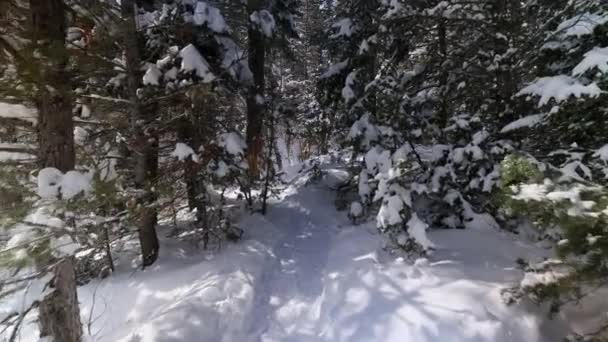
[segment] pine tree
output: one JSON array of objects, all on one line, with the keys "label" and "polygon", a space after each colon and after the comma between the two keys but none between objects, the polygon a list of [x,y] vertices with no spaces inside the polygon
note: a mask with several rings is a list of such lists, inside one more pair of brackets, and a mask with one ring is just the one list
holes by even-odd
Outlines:
[{"label": "pine tree", "polygon": [[285,38],[295,35],[294,16],[298,4],[293,0],[274,0],[270,1],[260,0],[247,0],[247,11],[249,19],[248,34],[248,53],[249,67],[253,74],[253,84],[247,94],[247,129],[246,138],[248,149],[248,161],[250,177],[254,181],[258,176],[260,171],[264,136],[263,131],[265,119],[266,89],[266,65],[271,43],[282,45],[286,42]]},{"label": "pine tree", "polygon": [[[605,282],[608,273],[606,269],[605,219],[606,197],[605,142],[602,136],[606,121],[606,68],[608,60],[605,50],[608,17],[605,7],[595,1],[576,1],[555,5],[542,28],[549,34],[534,45],[536,50],[534,78],[517,93],[519,101],[530,104],[539,113],[523,117],[505,127],[502,132],[515,136],[526,134],[518,146],[519,156],[504,160],[503,185],[506,195],[506,206],[512,213],[529,219],[557,245],[560,264],[528,265],[528,272],[555,272],[560,275],[545,283],[528,284],[519,290],[519,295],[528,294],[537,300],[550,300],[552,312],[558,311],[564,303],[584,297],[598,284]],[[535,189],[537,196],[530,196],[530,189]],[[592,337],[582,335],[580,340]]]},{"label": "pine tree", "polygon": [[[74,136],[74,126],[72,116],[72,103],[69,77],[67,73],[68,56],[65,46],[66,27],[65,4],[60,0],[45,1],[30,0],[30,9],[32,16],[32,47],[40,53],[41,59],[39,71],[37,90],[34,101],[38,112],[38,128],[39,163],[42,168],[55,168],[64,173],[74,169],[75,165]],[[74,271],[75,266],[73,257],[67,257],[56,262],[52,282],[53,292],[45,297],[39,305],[41,337],[49,336],[57,341],[76,342],[80,340],[82,333],[76,288],[76,281]]]},{"label": "pine tree", "polygon": [[[30,91],[32,95],[28,100],[34,104],[36,110],[31,112],[36,126],[37,160],[40,175],[50,172],[59,174],[74,172],[75,164],[73,108],[72,88],[73,80],[70,70],[70,56],[65,44],[67,29],[66,6],[63,1],[41,1],[33,0],[28,3],[19,1],[9,3],[7,32],[3,37],[2,51],[9,65],[14,68],[12,72],[3,73],[3,80],[8,81],[16,79],[20,86],[14,94],[6,94],[11,98],[27,98]],[[53,242],[59,241],[66,232],[42,219],[42,222],[27,222],[17,229],[20,233],[43,237],[23,246],[28,248],[38,273],[38,280],[53,289],[34,302],[27,310],[38,307],[40,331],[41,336],[63,341],[80,341],[82,333],[76,288],[75,263],[73,255],[60,253],[53,249]],[[27,209],[22,212],[13,212],[19,221],[29,211],[54,211],[52,202],[41,202],[34,205],[40,208]],[[15,209],[23,201],[25,205],[34,204],[24,200],[24,196],[8,197],[7,207]],[[16,175],[17,183],[12,185],[24,194],[28,191],[22,188]],[[24,171],[28,167],[16,166],[15,172]],[[15,284],[17,290],[23,285],[18,280]],[[18,321],[13,331],[14,337],[18,329]],[[22,111],[28,111],[24,108],[16,108]]]}]

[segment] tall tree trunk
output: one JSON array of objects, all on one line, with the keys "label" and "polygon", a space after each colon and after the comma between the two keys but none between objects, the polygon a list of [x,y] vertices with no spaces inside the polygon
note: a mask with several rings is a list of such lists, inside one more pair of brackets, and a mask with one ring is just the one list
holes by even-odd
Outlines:
[{"label": "tall tree trunk", "polygon": [[[259,176],[259,161],[263,147],[263,123],[264,109],[265,69],[264,71],[266,53],[264,36],[262,32],[250,22],[248,32],[248,45],[249,53],[248,58],[249,66],[253,74],[254,82],[247,95],[247,123],[246,138],[248,150],[248,157],[249,173],[253,180]],[[248,0],[247,11],[248,14],[261,10],[261,0]]]},{"label": "tall tree trunk", "polygon": [[39,113],[39,120],[37,128],[39,147],[39,166],[44,167],[54,167],[64,172],[74,169],[75,160],[74,141],[73,133],[74,127],[72,116],[72,104],[70,83],[66,68],[68,63],[67,49],[65,47],[66,21],[65,14],[65,6],[62,0],[30,0],[30,6],[32,21],[32,40],[41,57],[37,91],[35,95],[35,104]]},{"label": "tall tree trunk", "polygon": [[[516,97],[514,96],[518,90],[518,85],[521,84],[520,71],[513,56],[508,59],[501,59],[501,64],[496,70],[496,79],[495,96],[497,105],[496,108],[496,115],[497,119],[494,123],[497,127],[503,127],[506,123],[514,121],[517,118],[515,109]],[[522,3],[516,0],[507,0],[496,3],[495,13],[498,31],[506,36],[507,40],[496,40],[497,47],[500,48],[497,53],[506,53],[510,46],[517,46],[521,45],[520,38],[522,23]]]},{"label": "tall tree trunk", "polygon": [[152,188],[158,176],[158,138],[153,134],[149,134],[140,128],[136,133],[135,176],[135,185],[137,189],[141,190],[141,195],[138,199],[140,209],[138,213],[138,228],[143,264],[144,267],[152,265],[157,260],[159,251],[159,243],[156,231],[157,219],[157,209],[153,206],[158,197]]},{"label": "tall tree trunk", "polygon": [[[275,119],[272,114],[268,123],[270,132],[267,151],[266,162],[266,173],[262,193],[262,215],[266,215],[267,211],[267,203],[270,186],[271,179],[274,174],[272,158],[273,148],[275,145]],[[277,163],[279,163],[281,159],[277,159]]]},{"label": "tall tree trunk", "polygon": [[439,55],[439,65],[440,71],[439,79],[441,90],[441,94],[439,114],[439,129],[442,130],[447,127],[449,113],[448,112],[448,74],[447,67],[445,64],[447,60],[447,32],[445,19],[440,19],[438,26]]},{"label": "tall tree trunk", "polygon": [[[201,166],[190,158],[185,161],[184,170],[184,175],[187,191],[188,204],[190,210],[197,209],[197,221],[203,228],[207,228],[208,224],[207,219],[207,213],[206,190],[202,179],[198,172],[201,168],[204,169],[207,165],[203,159]],[[177,133],[179,140],[185,143],[197,152],[202,144],[201,132],[206,130],[200,126],[209,120],[198,120],[197,125],[185,117],[179,124]],[[197,115],[202,115],[197,107]]]},{"label": "tall tree trunk", "polygon": [[[30,0],[32,42],[40,57],[38,87],[34,101],[38,111],[37,135],[39,147],[39,164],[41,168],[53,167],[65,172],[75,168],[75,159],[71,90],[67,69],[68,53],[65,47],[66,24],[65,5],[62,0]],[[75,268],[75,261],[72,256],[46,262],[54,263],[52,268],[53,278],[49,285],[54,290],[43,298],[39,306],[40,337],[48,337],[57,342],[77,342],[81,340],[82,330],[77,295]]]},{"label": "tall tree trunk", "polygon": [[81,341],[82,331],[76,284],[76,278],[74,269],[75,261],[74,256],[61,258],[54,266],[54,275],[50,285],[54,291],[44,297],[39,306],[40,328],[40,333],[41,337],[51,337],[53,342],[76,342]]},{"label": "tall tree trunk", "polygon": [[141,85],[141,60],[137,36],[137,27],[135,19],[135,5],[133,0],[122,0],[121,5],[122,16],[125,21],[124,39],[129,98],[131,106],[130,120],[132,129],[134,133],[134,154],[135,162],[134,171],[136,188],[140,191],[138,202],[139,211],[137,215],[137,222],[142,258],[144,267],[152,265],[158,257],[159,243],[156,232],[157,218],[157,210],[152,206],[156,199],[156,195],[152,188],[158,174],[158,135],[153,127],[157,110],[156,108],[143,108],[137,94],[138,89]]},{"label": "tall tree trunk", "polygon": [[[74,125],[72,115],[72,102],[70,98],[68,89],[61,89],[67,82],[67,80],[62,84],[52,85],[53,90],[41,89],[37,92],[35,100],[39,119],[37,127],[38,133],[39,152],[38,157],[40,167],[54,167],[64,172],[66,172],[73,169],[75,164],[74,135]],[[52,73],[58,74],[57,80],[66,79],[62,72],[57,71]]]}]

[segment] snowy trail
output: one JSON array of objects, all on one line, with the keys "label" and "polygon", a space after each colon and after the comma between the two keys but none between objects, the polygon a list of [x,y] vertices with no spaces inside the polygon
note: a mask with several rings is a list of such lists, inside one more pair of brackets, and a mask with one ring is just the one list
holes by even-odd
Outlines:
[{"label": "snowy trail", "polygon": [[[323,183],[304,186],[305,179],[296,179],[271,206],[267,216],[254,215],[244,218],[240,223],[247,233],[243,241],[225,246],[223,250],[205,252],[169,239],[163,241],[162,254],[157,265],[145,271],[122,270],[110,278],[80,288],[81,311],[85,324],[91,320],[89,341],[110,342],[343,342],[460,342],[554,342],[563,336],[559,321],[551,322],[537,310],[522,305],[506,306],[501,297],[501,289],[521,279],[521,273],[514,268],[516,259],[545,253],[507,234],[483,227],[464,230],[433,231],[428,235],[439,248],[433,256],[413,262],[388,254],[383,248],[384,242],[372,224],[352,226],[345,214],[336,212],[333,202],[334,196]],[[32,335],[24,331],[21,341],[37,341]]]},{"label": "snowy trail", "polygon": [[324,278],[333,237],[337,235],[338,227],[346,223],[337,221],[330,193],[313,187],[305,190],[296,196],[287,197],[271,208],[268,219],[282,231],[282,237],[272,246],[276,258],[274,263],[270,263],[264,268],[259,283],[260,291],[256,291],[255,310],[261,313],[255,323],[254,329],[259,330],[251,336],[257,336],[260,341],[282,340],[313,341],[317,324],[319,322],[325,295]]},{"label": "snowy trail", "polygon": [[500,292],[503,287],[518,281],[522,275],[514,268],[516,256],[531,256],[540,252],[534,247],[520,242],[510,235],[487,229],[475,229],[468,231],[437,231],[433,237],[439,248],[432,261],[420,259],[413,266],[398,258],[394,258],[383,251],[381,240],[372,225],[353,227],[343,214],[337,214],[332,201],[333,195],[327,191],[315,186],[295,188],[293,195],[285,197],[273,206],[267,218],[281,233],[272,248],[274,261],[266,264],[259,278],[252,314],[256,315],[252,328],[242,339],[248,341],[288,341],[298,342],[321,341],[554,341],[559,334],[552,324],[547,325],[543,317],[520,307],[508,307],[503,304]]}]

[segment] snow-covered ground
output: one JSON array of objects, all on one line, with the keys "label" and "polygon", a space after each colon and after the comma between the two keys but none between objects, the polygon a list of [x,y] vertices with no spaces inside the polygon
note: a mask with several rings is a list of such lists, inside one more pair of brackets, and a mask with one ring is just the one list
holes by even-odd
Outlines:
[{"label": "snow-covered ground", "polygon": [[[538,309],[524,305],[506,306],[501,297],[501,289],[520,280],[523,274],[514,268],[516,258],[540,256],[542,251],[507,234],[485,227],[463,230],[439,230],[428,234],[438,249],[431,257],[410,262],[383,249],[385,243],[372,224],[353,226],[344,213],[336,212],[332,195],[323,182],[306,186],[304,178],[296,178],[279,199],[273,202],[266,217],[255,215],[244,218],[239,224],[246,231],[243,242],[223,246],[221,251],[201,251],[188,244],[164,239],[158,264],[144,271],[123,269],[108,279],[91,283],[79,289],[82,318],[90,341],[117,342],[216,342],[283,341],[442,342],[459,341],[516,342],[557,341],[562,334],[559,322],[549,321]],[[34,341],[29,331],[23,330],[22,341]]]}]

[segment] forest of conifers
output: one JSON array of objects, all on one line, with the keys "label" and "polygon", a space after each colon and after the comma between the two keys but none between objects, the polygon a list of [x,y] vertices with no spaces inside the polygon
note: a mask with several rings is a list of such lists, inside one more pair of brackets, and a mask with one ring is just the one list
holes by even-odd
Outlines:
[{"label": "forest of conifers", "polygon": [[[597,0],[0,0],[0,341],[126,341],[382,341],[608,341],[608,1]],[[388,300],[380,283],[355,288],[354,283],[368,281],[359,263],[366,249],[374,250],[375,276],[406,290],[418,278],[439,306],[446,290],[431,290],[435,278],[453,286],[463,281],[494,299],[479,312],[470,297],[448,315],[418,306],[402,311],[408,291]],[[135,319],[167,311],[142,299],[123,309],[120,298],[100,300],[97,291],[130,293],[129,273],[141,287],[132,293],[179,302],[169,289],[221,282],[216,295],[193,291],[182,300],[204,299],[168,311],[185,314],[165,330],[155,317],[147,321]],[[361,328],[379,317],[395,317],[405,315],[401,323]],[[246,274],[253,283],[236,290],[232,271]],[[333,280],[344,301],[327,302]],[[525,324],[515,319],[524,306],[534,312]],[[273,257],[254,260],[261,244]],[[121,322],[104,320],[114,305]],[[200,328],[176,323],[201,318]],[[421,329],[428,320],[441,322],[439,327]],[[391,278],[402,270],[409,280]],[[466,296],[453,289],[455,299]],[[183,277],[200,272],[200,278]]]}]

